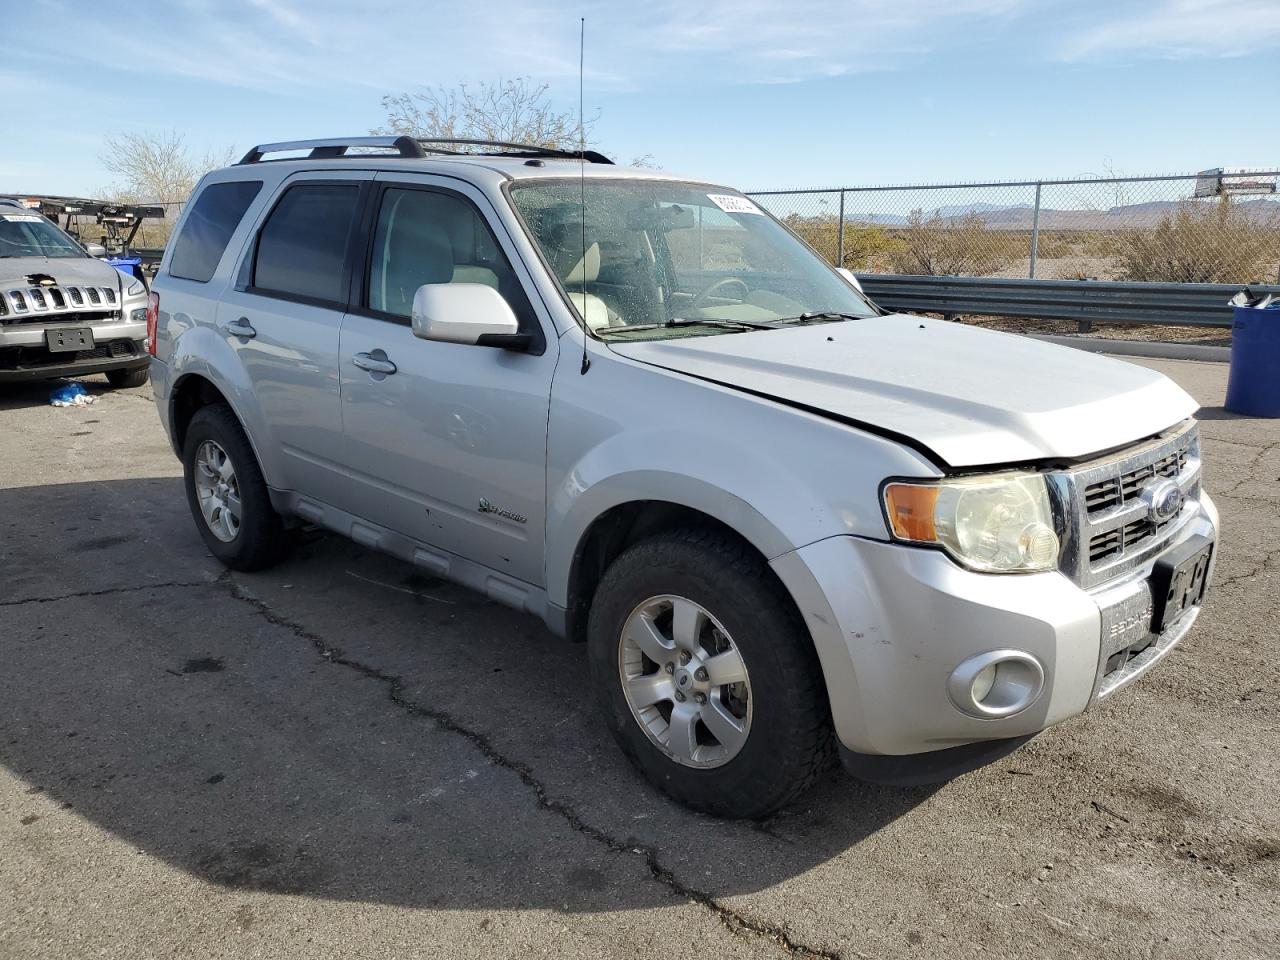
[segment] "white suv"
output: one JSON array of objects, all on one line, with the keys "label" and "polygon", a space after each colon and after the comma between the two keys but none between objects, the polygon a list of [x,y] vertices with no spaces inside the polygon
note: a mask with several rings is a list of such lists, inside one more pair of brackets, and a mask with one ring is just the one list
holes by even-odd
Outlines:
[{"label": "white suv", "polygon": [[296,525],[325,527],[540,617],[554,633],[585,642],[603,720],[650,781],[692,807],[727,816],[762,817],[799,794],[837,752],[859,777],[895,783],[944,778],[986,762],[1124,686],[1169,652],[1196,619],[1214,561],[1218,516],[1202,488],[1194,401],[1165,377],[1134,365],[977,328],[881,311],[777,221],[737,191],[563,152],[499,143],[459,156],[455,144],[396,137],[264,145],[199,183],[155,280],[149,317],[156,406],[184,464],[189,505],[207,547],[231,568],[255,570],[282,559]]}]

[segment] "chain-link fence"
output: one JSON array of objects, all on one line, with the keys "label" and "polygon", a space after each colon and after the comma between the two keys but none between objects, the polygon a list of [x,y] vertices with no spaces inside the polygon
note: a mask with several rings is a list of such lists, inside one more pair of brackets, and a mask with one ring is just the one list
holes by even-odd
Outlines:
[{"label": "chain-link fence", "polygon": [[835,264],[868,273],[1175,282],[1280,283],[1280,196],[1276,192],[1278,170],[1142,177],[762,191],[749,194]]}]

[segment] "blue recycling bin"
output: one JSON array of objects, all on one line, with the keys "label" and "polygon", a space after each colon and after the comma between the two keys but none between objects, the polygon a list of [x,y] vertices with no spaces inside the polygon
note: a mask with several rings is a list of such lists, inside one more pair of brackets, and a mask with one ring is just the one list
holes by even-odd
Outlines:
[{"label": "blue recycling bin", "polygon": [[135,256],[130,256],[118,255],[105,258],[106,262],[127,275],[134,278],[141,279],[141,257]]},{"label": "blue recycling bin", "polygon": [[1230,411],[1250,416],[1274,418],[1280,417],[1280,308],[1270,307],[1262,309],[1236,306],[1233,311],[1231,362],[1225,406]]}]

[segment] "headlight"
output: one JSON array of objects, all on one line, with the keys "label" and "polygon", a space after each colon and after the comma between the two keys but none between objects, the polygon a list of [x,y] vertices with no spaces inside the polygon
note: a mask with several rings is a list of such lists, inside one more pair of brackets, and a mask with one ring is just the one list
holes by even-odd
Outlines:
[{"label": "headlight", "polygon": [[134,279],[125,292],[127,296],[136,296],[144,294],[146,291],[145,285],[140,280]]},{"label": "headlight", "polygon": [[940,545],[962,565],[981,572],[1027,572],[1054,569],[1058,563],[1059,545],[1044,477],[1038,474],[1011,474],[917,483],[895,482],[884,487],[884,502],[890,527],[897,540]]}]

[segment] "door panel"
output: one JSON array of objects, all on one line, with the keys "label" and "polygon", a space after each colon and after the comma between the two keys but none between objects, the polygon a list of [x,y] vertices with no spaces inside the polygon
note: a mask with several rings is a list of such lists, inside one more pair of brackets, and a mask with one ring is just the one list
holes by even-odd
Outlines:
[{"label": "door panel", "polygon": [[351,499],[351,485],[344,468],[338,359],[340,329],[347,299],[346,275],[363,186],[370,182],[371,174],[355,173],[336,182],[330,174],[301,174],[285,180],[268,207],[268,212],[243,253],[236,286],[223,295],[217,311],[217,327],[242,361],[260,407],[268,441],[276,446],[284,474],[270,477],[272,485],[338,506],[345,506]]},{"label": "door panel", "polygon": [[[543,584],[546,436],[550,386],[556,359],[556,340],[538,333],[545,352],[524,354],[486,347],[424,341],[412,335],[407,316],[416,284],[430,282],[485,282],[502,292],[524,325],[545,322],[534,314],[507,256],[507,239],[500,231],[496,238],[474,205],[484,197],[459,192],[454,180],[451,189],[405,200],[404,184],[389,185],[373,206],[368,267],[375,304],[389,309],[354,311],[343,320],[339,361],[346,464],[354,484],[355,513],[381,525],[538,586]],[[430,186],[430,177],[414,185]]]},{"label": "door panel", "polygon": [[[266,441],[276,444],[285,475],[270,477],[273,486],[298,492],[340,506],[350,493],[341,465],[342,441],[338,367],[339,334],[342,317],[341,310],[289,302],[240,291],[229,291],[218,306],[218,327],[242,361],[262,413],[262,421],[270,434]],[[236,335],[229,329],[243,319],[255,332],[251,339]]]}]

